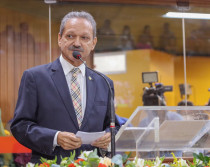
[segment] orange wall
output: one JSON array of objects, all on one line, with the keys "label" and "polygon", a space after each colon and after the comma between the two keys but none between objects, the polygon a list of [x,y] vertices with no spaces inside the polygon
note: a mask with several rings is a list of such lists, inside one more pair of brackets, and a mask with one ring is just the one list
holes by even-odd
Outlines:
[{"label": "orange wall", "polygon": [[149,58],[150,51],[148,50],[144,50],[138,51],[140,50],[136,50],[132,51],[129,51],[125,54],[127,54],[127,72],[122,74],[109,75],[110,78],[114,81],[115,87],[115,93],[116,97],[117,109],[118,114],[124,117],[128,117],[131,115],[132,111],[134,111],[137,106],[142,105],[142,99],[141,99],[143,87],[141,79],[141,75],[142,71],[149,71],[149,67],[150,57]]},{"label": "orange wall", "polygon": [[[142,72],[154,71],[158,71],[159,75],[159,81],[167,85],[174,85],[174,69],[173,62],[174,58],[170,55],[162,52],[151,50],[136,50],[132,51],[127,51],[127,72],[123,74],[108,75],[114,81],[115,87],[115,95],[117,107],[116,113],[124,117],[129,117],[136,108],[137,106],[141,106],[142,102],[143,88],[145,87],[149,87],[149,84],[142,84]],[[166,96],[168,106],[169,105],[174,105],[174,92],[170,92],[165,94]]]},{"label": "orange wall", "polygon": [[[191,101],[195,104],[193,105],[201,105],[201,106],[205,105],[210,97],[210,92],[208,92],[208,88],[210,88],[210,79],[209,75],[210,67],[210,58],[208,57],[201,57],[198,56],[194,57],[187,57],[186,61],[187,75],[187,83],[191,85],[192,85],[192,94],[189,99]],[[175,57],[175,84],[178,88],[178,84],[180,83],[184,83],[184,75],[183,58],[181,57]],[[176,94],[175,99],[177,104],[181,99],[180,94]]]}]

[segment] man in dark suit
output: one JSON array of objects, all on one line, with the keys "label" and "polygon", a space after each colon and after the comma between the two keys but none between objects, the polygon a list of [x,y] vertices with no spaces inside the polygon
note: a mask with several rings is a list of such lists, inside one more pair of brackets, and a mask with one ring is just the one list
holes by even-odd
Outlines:
[{"label": "man in dark suit", "polygon": [[[73,51],[79,51],[83,60],[86,60],[87,57],[94,48],[97,42],[96,33],[96,24],[92,16],[86,12],[70,12],[62,20],[58,37],[58,44],[61,50],[61,56],[53,62],[48,64],[35,67],[25,71],[22,78],[19,90],[19,94],[13,121],[11,125],[11,130],[13,135],[19,142],[32,150],[32,157],[31,162],[35,163],[39,162],[41,156],[52,160],[57,155],[60,162],[60,155],[63,157],[69,156],[71,151],[76,150],[77,157],[82,150],[92,150],[96,147],[106,149],[111,139],[109,129],[110,120],[109,105],[109,89],[105,81],[101,76],[87,68],[80,60],[76,59],[72,56]],[[90,145],[83,144],[80,138],[75,135],[78,130],[88,132],[95,132],[106,131],[105,135],[95,141]],[[109,78],[105,76],[111,86],[114,92],[113,83]],[[116,127],[119,128],[118,122],[116,119]]]}]

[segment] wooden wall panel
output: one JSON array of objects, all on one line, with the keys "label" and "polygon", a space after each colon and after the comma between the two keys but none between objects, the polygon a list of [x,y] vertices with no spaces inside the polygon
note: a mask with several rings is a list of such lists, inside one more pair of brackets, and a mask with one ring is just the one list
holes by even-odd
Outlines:
[{"label": "wooden wall panel", "polygon": [[[6,35],[5,31],[4,31],[0,33],[0,42],[1,40],[0,45],[1,57],[0,61],[1,60],[0,64],[1,70],[0,69],[1,76],[0,74],[1,82],[1,87],[0,91],[1,95],[0,94],[1,101],[0,106],[1,104],[2,114],[2,121],[3,119],[3,114],[4,116],[3,109],[7,111],[8,111],[8,104],[7,106],[8,100],[7,87],[8,83],[7,76],[7,54],[6,52],[7,48],[6,41],[7,43],[6,39]],[[3,17],[1,17],[1,22],[3,21]],[[2,28],[2,23],[1,26]]]},{"label": "wooden wall panel", "polygon": [[14,90],[14,85],[15,81],[14,78],[14,74],[15,70],[14,65],[15,62],[14,61],[15,54],[14,50],[15,42],[14,44],[15,38],[15,33],[11,27],[7,33],[5,37],[7,38],[6,44],[7,46],[7,51],[6,49],[7,57],[7,78],[8,84],[6,85],[7,89],[7,100],[8,104],[7,107],[8,114],[12,114],[12,110],[13,110],[15,105],[14,96],[15,88]]},{"label": "wooden wall panel", "polygon": [[49,61],[48,48],[49,50],[48,33],[48,20],[46,19],[34,18],[36,17],[17,12],[4,9],[0,9],[0,72],[0,107],[2,111],[2,119],[4,123],[8,122],[13,117],[18,93],[19,86],[22,75],[25,70],[34,66],[48,63]]}]

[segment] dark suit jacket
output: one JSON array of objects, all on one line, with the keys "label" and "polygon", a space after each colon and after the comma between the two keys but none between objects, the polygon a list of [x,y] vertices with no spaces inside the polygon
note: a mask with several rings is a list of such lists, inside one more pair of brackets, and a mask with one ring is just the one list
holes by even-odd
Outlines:
[{"label": "dark suit jacket", "polygon": [[[79,128],[66,79],[61,65],[59,59],[49,64],[39,66],[26,70],[23,74],[19,90],[19,93],[13,121],[11,125],[11,130],[13,135],[20,143],[29,148],[32,149],[32,157],[31,162],[35,163],[39,161],[41,157],[52,159],[56,154],[59,160],[60,156],[65,157],[70,155],[71,150],[66,151],[60,147],[56,147],[53,151],[53,140],[57,131],[65,131],[75,133],[79,130],[87,132],[97,132],[105,130],[109,131],[110,114],[108,108],[109,104],[108,100],[109,92],[107,84],[102,77],[87,68],[86,69],[86,79],[87,97],[85,114],[80,130]],[[77,157],[80,154],[81,150],[93,150],[94,148],[90,145],[82,145],[82,147],[76,150]],[[113,90],[113,83],[109,78],[105,76],[109,82]],[[117,127],[119,128],[119,124],[117,123]]]}]

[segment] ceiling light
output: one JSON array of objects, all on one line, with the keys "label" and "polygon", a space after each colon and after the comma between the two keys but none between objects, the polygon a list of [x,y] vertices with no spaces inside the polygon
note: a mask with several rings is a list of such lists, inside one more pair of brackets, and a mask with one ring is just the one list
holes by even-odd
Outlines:
[{"label": "ceiling light", "polygon": [[198,13],[189,13],[175,12],[169,12],[164,15],[163,16],[163,17],[168,18],[178,18],[193,19],[210,19],[210,14]]},{"label": "ceiling light", "polygon": [[53,4],[57,3],[57,0],[45,0],[43,1],[47,4]]}]

